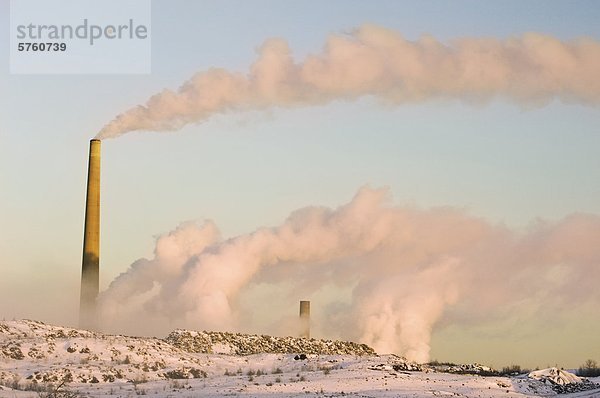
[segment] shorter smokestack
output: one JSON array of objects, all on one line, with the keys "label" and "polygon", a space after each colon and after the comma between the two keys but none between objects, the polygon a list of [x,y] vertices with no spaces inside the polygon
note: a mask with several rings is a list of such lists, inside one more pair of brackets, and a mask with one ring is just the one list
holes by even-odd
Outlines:
[{"label": "shorter smokestack", "polygon": [[300,301],[300,316],[301,330],[300,337],[305,338],[310,338],[310,301]]}]

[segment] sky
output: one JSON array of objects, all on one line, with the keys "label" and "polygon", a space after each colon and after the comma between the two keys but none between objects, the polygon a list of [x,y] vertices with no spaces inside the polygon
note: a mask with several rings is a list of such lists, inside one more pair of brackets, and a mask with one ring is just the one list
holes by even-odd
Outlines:
[{"label": "sky", "polygon": [[[296,209],[315,205],[335,208],[351,201],[362,186],[388,187],[394,205],[415,209],[454,208],[471,218],[484,219],[487,225],[525,235],[541,222],[557,222],[572,214],[600,215],[600,112],[597,104],[552,100],[540,105],[524,105],[500,98],[473,104],[448,97],[390,106],[369,96],[353,100],[337,99],[325,104],[218,114],[171,132],[134,132],[103,142],[102,190],[101,291],[139,258],[152,258],[157,238],[189,220],[213,220],[224,239],[244,235],[264,226],[278,226]],[[330,1],[326,2],[230,1],[152,1],[152,72],[144,75],[18,75],[9,73],[8,37],[9,1],[1,0],[0,138],[0,317],[25,318],[75,325],[77,321],[88,143],[109,120],[166,88],[174,90],[195,73],[215,66],[246,74],[257,57],[257,49],[269,38],[285,39],[296,61],[321,52],[329,35],[347,33],[367,23],[388,28],[413,41],[427,34],[446,44],[465,37],[508,39],[533,31],[567,41],[584,36],[600,41],[600,5],[594,1],[450,1]],[[562,365],[574,368],[588,358],[600,360],[599,321],[590,315],[599,304],[595,295],[583,304],[584,310],[560,317],[561,322],[495,319],[473,325],[441,317],[434,327],[430,355],[440,360],[476,361],[498,365],[519,361],[526,366]],[[573,342],[571,350],[550,348],[561,337]],[[246,297],[268,301],[267,294],[256,287]],[[340,295],[351,295],[349,286],[340,286]]]}]

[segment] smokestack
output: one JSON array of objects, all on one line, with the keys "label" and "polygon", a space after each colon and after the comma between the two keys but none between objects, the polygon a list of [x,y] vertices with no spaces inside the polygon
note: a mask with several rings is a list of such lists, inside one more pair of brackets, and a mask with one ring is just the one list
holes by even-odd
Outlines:
[{"label": "smokestack", "polygon": [[301,332],[300,337],[306,338],[310,338],[310,301],[300,301],[300,312]]},{"label": "smokestack", "polygon": [[96,300],[99,290],[99,254],[100,226],[100,173],[101,151],[101,141],[93,138],[90,142],[87,189],[84,234],[82,269],[80,304],[80,327],[93,330],[96,326]]}]

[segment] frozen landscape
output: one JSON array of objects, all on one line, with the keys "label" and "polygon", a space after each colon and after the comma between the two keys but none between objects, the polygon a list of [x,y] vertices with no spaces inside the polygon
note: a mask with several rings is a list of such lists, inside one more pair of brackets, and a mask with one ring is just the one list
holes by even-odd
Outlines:
[{"label": "frozen landscape", "polygon": [[434,396],[497,397],[553,396],[570,397],[600,397],[600,378],[582,379],[571,373],[553,368],[530,373],[501,376],[490,368],[474,364],[453,366],[440,364],[434,366],[411,363],[396,355],[378,355],[367,345],[347,342],[213,332],[175,331],[163,339],[109,335],[50,325],[35,321],[0,321],[0,397],[75,397],[79,396],[102,397],[132,397],[139,395],[162,397],[235,396],[259,397],[266,396],[280,397],[341,396],[366,397],[430,397]]}]

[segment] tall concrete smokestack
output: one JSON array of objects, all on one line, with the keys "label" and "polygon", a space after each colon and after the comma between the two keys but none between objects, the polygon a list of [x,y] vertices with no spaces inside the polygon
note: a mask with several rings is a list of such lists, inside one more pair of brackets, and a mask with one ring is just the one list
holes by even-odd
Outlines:
[{"label": "tall concrete smokestack", "polygon": [[93,138],[90,142],[87,189],[84,234],[82,269],[80,304],[80,327],[88,329],[93,329],[97,326],[96,319],[96,299],[99,291],[100,217],[100,193],[101,149],[101,141]]},{"label": "tall concrete smokestack", "polygon": [[306,338],[310,338],[310,301],[300,301],[300,314],[301,332],[300,337]]}]

